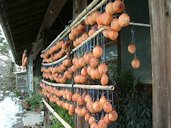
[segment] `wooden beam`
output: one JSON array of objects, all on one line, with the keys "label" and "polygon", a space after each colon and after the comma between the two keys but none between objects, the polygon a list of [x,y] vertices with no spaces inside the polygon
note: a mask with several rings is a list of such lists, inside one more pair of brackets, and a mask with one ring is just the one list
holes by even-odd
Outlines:
[{"label": "wooden beam", "polygon": [[[36,45],[34,46],[33,47],[31,51],[32,51],[31,54],[33,51],[33,55],[35,51],[37,53],[42,49],[36,49],[37,45],[40,45],[38,44],[36,44],[37,42],[41,37],[41,33],[42,33],[46,30],[50,29],[53,24],[58,16],[63,7],[67,1],[68,0],[52,0],[47,10],[41,26],[36,39],[35,42],[35,43]],[[34,57],[35,58],[37,55]]]},{"label": "wooden beam", "polygon": [[149,7],[151,23],[151,40],[152,60],[152,74],[153,101],[153,128],[170,128],[171,126],[171,57],[170,59],[171,53],[171,4],[170,0],[149,0]]},{"label": "wooden beam", "polygon": [[36,57],[41,49],[43,48],[43,39],[41,39],[35,44],[33,44],[33,46],[35,49],[33,55],[32,54],[33,59],[36,59]]},{"label": "wooden beam", "polygon": [[67,1],[68,0],[52,0],[47,10],[41,26],[40,29],[40,31],[39,32],[50,28],[53,24],[61,11],[63,7]]}]

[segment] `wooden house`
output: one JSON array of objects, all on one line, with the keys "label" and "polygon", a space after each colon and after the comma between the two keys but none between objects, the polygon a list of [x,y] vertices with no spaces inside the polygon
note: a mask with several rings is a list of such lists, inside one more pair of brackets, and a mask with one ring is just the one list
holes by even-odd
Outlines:
[{"label": "wooden house", "polygon": [[[127,1],[125,0],[126,11],[131,18],[131,23],[128,27],[123,29],[119,34],[119,38],[115,44],[109,45],[109,50],[112,49],[114,53],[105,53],[117,60],[119,66],[124,69],[132,69],[130,63],[134,56],[128,54],[127,47],[132,40],[131,33],[132,28],[134,28],[137,51],[137,55],[141,61],[141,67],[137,70],[133,70],[134,75],[141,78],[141,82],[150,90],[152,90],[152,101],[153,128],[171,128],[171,120],[170,116],[171,110],[171,100],[170,96],[171,86],[171,65],[171,59],[169,59],[171,55],[171,2],[168,0],[135,0]],[[27,70],[29,74],[29,86],[33,87],[33,76],[41,76],[41,67],[42,59],[40,58],[41,50],[46,49],[57,36],[93,1],[89,0],[26,0],[18,0],[14,1],[6,0],[0,0],[0,22],[3,28],[8,41],[11,47],[16,63],[21,65],[22,55],[24,50],[28,50],[28,63]],[[83,126],[80,122],[76,123],[78,128]],[[100,0],[93,0],[94,2]]]}]

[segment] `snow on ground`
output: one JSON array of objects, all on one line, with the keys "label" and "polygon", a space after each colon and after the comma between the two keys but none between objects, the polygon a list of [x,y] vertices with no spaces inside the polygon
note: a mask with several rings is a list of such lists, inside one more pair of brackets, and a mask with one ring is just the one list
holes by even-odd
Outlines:
[{"label": "snow on ground", "polygon": [[7,97],[2,101],[0,103],[0,128],[12,128],[12,126],[16,123],[17,119],[17,117],[15,116],[19,111],[19,106],[16,102],[11,99],[11,97]]}]

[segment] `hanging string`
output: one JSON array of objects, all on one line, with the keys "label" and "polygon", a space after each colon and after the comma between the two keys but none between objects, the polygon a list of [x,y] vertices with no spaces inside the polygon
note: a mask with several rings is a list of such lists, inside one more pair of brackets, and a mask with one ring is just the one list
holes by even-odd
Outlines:
[{"label": "hanging string", "polygon": [[[135,33],[134,26],[133,24],[131,30],[132,39],[131,43],[136,45]],[[136,52],[135,50],[134,57],[135,59],[137,56]]]},{"label": "hanging string", "polygon": [[134,43],[135,45],[135,34],[134,25],[132,25],[131,31],[132,39],[131,43]]}]

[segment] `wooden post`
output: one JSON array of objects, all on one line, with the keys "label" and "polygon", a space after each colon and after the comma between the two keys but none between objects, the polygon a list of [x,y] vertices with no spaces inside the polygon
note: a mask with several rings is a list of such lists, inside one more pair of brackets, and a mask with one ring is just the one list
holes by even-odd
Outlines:
[{"label": "wooden post", "polygon": [[169,0],[149,0],[149,7],[151,23],[151,34],[152,60],[152,64],[153,94],[153,128],[170,128],[171,126],[170,124],[171,120],[170,115],[171,117],[171,106],[170,108],[171,100],[171,1]]},{"label": "wooden post", "polygon": [[27,81],[28,79],[28,87],[29,91],[33,92],[33,60],[31,54],[28,58],[28,73],[27,71],[28,75],[27,77],[28,77]]},{"label": "wooden post", "polygon": [[[49,111],[47,107],[45,105],[44,114],[44,128],[49,128],[49,122],[50,124],[49,115]],[[46,102],[49,103],[49,101],[50,100],[46,99]]]},{"label": "wooden post", "polygon": [[[73,18],[74,20],[76,16],[77,18],[77,16],[82,10],[86,8],[87,4],[87,0],[73,0]],[[74,116],[76,117],[74,123],[75,121],[75,128],[88,128],[88,124],[86,123],[84,119],[78,116]]]}]

